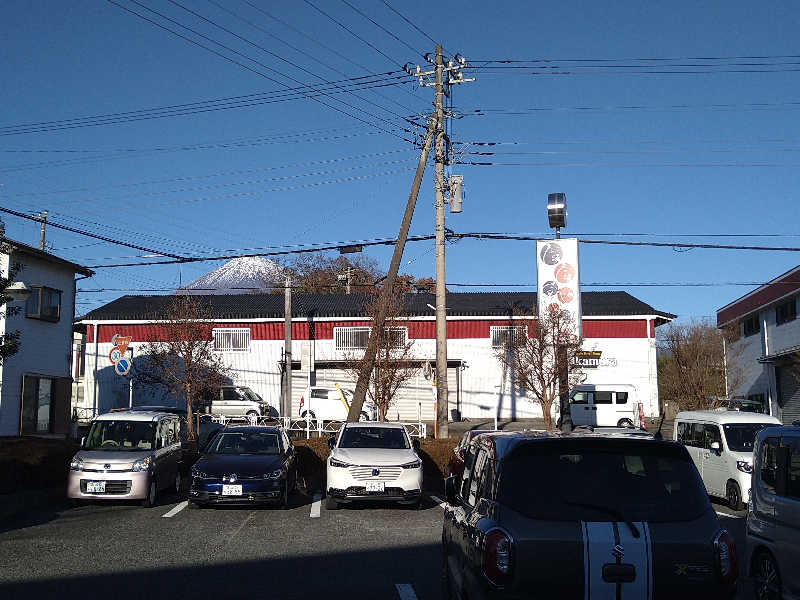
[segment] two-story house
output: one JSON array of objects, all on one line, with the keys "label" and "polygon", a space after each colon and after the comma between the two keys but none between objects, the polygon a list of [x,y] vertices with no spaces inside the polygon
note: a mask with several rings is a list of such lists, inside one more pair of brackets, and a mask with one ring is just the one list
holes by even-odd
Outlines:
[{"label": "two-story house", "polygon": [[6,277],[14,265],[21,265],[15,277],[15,290],[26,292],[3,308],[18,307],[16,314],[0,316],[0,333],[19,331],[20,348],[17,353],[5,359],[0,366],[0,436],[56,434],[65,435],[69,432],[71,385],[70,369],[75,311],[76,274],[82,278],[94,275],[92,270],[26,244],[3,238],[0,242],[0,270]]},{"label": "two-story house", "polygon": [[800,299],[800,265],[721,308],[717,312],[717,326],[721,328],[733,325],[738,338],[730,344],[727,354],[728,365],[737,370],[737,386],[728,390],[728,396],[744,400],[749,407],[758,408],[781,419],[784,423],[789,424],[800,418],[800,321],[797,316]]}]

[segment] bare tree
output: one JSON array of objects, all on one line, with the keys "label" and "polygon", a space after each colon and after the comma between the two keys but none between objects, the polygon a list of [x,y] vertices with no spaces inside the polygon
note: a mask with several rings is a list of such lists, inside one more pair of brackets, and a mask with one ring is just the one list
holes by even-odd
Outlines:
[{"label": "bare tree", "polygon": [[559,376],[566,369],[569,373],[568,388],[572,388],[580,382],[582,375],[577,363],[576,353],[581,349],[582,339],[574,335],[574,324],[571,315],[566,311],[555,310],[534,318],[533,314],[517,311],[510,321],[509,329],[505,333],[503,341],[496,349],[497,358],[509,373],[512,384],[525,390],[542,407],[545,429],[553,430],[552,407],[559,397]]},{"label": "bare tree", "polygon": [[302,293],[342,293],[342,285],[337,276],[347,274],[349,268],[351,286],[355,292],[373,292],[377,290],[375,283],[380,280],[383,274],[380,270],[376,261],[368,257],[360,256],[351,260],[345,256],[332,257],[324,254],[316,253],[312,254],[302,254],[287,267],[293,274],[295,291]]},{"label": "bare tree", "polygon": [[[412,351],[413,341],[407,341],[404,330],[406,323],[403,319],[403,294],[394,293],[390,298],[388,311],[384,329],[379,334],[375,364],[368,387],[368,396],[376,404],[379,421],[385,421],[387,413],[394,403],[396,394],[401,387],[420,371],[420,360],[414,358]],[[363,352],[358,353],[347,353],[345,369],[352,378],[357,379],[360,373],[363,360]],[[377,310],[378,298],[366,305],[366,314],[373,318]]]},{"label": "bare tree", "polygon": [[160,324],[158,339],[147,343],[143,348],[144,367],[137,369],[137,377],[144,383],[162,387],[179,398],[185,398],[187,414],[187,433],[190,440],[195,438],[192,410],[192,402],[216,392],[224,382],[228,371],[219,354],[215,352],[212,331],[214,326],[209,309],[198,296],[178,295],[171,299]]},{"label": "bare tree", "polygon": [[[694,322],[686,325],[670,324],[660,332],[658,346],[661,356],[658,362],[658,385],[660,400],[675,404],[682,410],[693,410],[712,409],[725,405],[729,400],[726,390],[726,377],[725,366],[727,362],[727,390],[732,392],[738,388],[743,380],[743,372],[736,359],[740,346],[731,343],[738,337],[737,325],[722,330],[703,322]],[[727,350],[727,361],[724,355]]]}]

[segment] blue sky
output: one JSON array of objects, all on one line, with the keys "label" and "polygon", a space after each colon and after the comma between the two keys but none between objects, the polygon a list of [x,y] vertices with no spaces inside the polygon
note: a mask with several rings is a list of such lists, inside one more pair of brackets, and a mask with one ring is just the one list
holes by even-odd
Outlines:
[{"label": "blue sky", "polygon": [[[612,2],[444,2],[434,5],[413,0],[318,0],[272,3],[255,0],[114,0],[247,66],[247,70],[105,1],[31,2],[11,0],[3,4],[0,80],[0,206],[29,213],[47,209],[52,220],[160,251],[195,257],[228,250],[396,236],[419,152],[404,139],[402,118],[430,111],[433,91],[410,82],[324,97],[340,111],[305,98],[181,116],[77,127],[82,121],[22,129],[17,126],[275,92],[292,87],[397,71],[406,62],[425,64],[420,54],[434,50],[426,34],[469,59],[476,81],[454,89],[451,137],[462,160],[522,165],[450,166],[465,177],[464,213],[447,216],[447,227],[459,232],[484,231],[549,235],[544,209],[548,192],[566,192],[570,209],[566,234],[591,239],[800,246],[796,192],[800,187],[800,51],[795,42],[800,8],[793,2]],[[628,283],[763,283],[800,263],[799,253],[588,245],[580,246],[583,289],[624,289],[656,307],[687,319],[704,317],[752,288],[740,285],[638,287]],[[453,283],[535,285],[534,242],[466,240],[447,246],[447,281]],[[172,288],[218,266],[212,263],[103,270],[79,287],[130,290],[80,294],[80,312],[139,289]],[[138,261],[144,253],[48,228],[55,253],[88,265]],[[432,242],[408,245],[402,270],[424,277],[434,274]],[[433,183],[428,168],[411,231],[424,235],[433,231]],[[38,224],[3,214],[9,237],[38,244]],[[514,64],[518,69],[488,69],[501,59],[552,61]],[[394,84],[405,80],[395,73],[355,81]],[[381,248],[366,252],[387,268],[391,249]],[[479,157],[469,152],[488,150],[505,153]],[[390,6],[412,21],[425,35],[392,11]],[[489,149],[473,142],[504,142]]]}]

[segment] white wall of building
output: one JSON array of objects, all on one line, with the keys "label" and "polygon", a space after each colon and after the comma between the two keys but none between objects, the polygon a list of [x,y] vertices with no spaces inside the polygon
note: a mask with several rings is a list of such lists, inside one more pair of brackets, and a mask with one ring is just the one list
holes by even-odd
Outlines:
[{"label": "white wall of building", "polygon": [[[0,320],[2,332],[19,331],[21,347],[17,354],[5,360],[0,368],[0,436],[14,436],[20,433],[20,411],[22,396],[22,375],[37,375],[56,378],[70,377],[70,357],[72,349],[72,329],[74,294],[74,273],[70,268],[23,254],[14,253],[11,257],[11,261],[22,263],[24,267],[17,275],[17,281],[23,281],[27,286],[40,285],[62,290],[60,319],[56,322],[25,317],[25,301],[17,301],[8,305],[21,307],[17,314]],[[0,254],[0,267],[4,273],[8,273],[9,259],[8,254]]]}]

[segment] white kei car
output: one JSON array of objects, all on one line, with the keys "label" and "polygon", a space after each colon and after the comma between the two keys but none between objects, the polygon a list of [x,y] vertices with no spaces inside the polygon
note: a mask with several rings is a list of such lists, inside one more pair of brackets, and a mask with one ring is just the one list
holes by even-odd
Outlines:
[{"label": "white kei car", "polygon": [[327,462],[327,510],[336,510],[340,503],[365,500],[393,501],[418,507],[421,501],[422,473],[422,462],[416,452],[419,447],[419,440],[412,440],[403,424],[380,422],[344,423],[337,436],[328,439],[331,452]]}]

